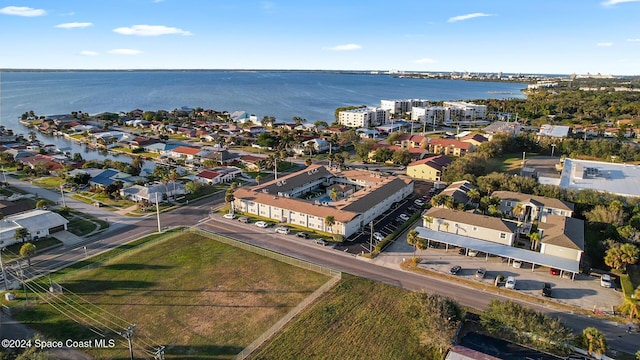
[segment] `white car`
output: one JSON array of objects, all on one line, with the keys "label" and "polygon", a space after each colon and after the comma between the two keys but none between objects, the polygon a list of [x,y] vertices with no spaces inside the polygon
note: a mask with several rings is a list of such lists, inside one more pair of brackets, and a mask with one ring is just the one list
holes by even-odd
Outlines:
[{"label": "white car", "polygon": [[400,218],[405,221],[408,221],[410,217],[407,215],[403,213],[404,214],[400,214],[399,217]]},{"label": "white car", "polygon": [[226,213],[228,214],[224,214],[223,217],[223,218],[228,219],[234,219],[235,217],[235,215],[231,213]]},{"label": "white car", "polygon": [[289,234],[289,229],[286,227],[277,227],[276,229],[275,227],[275,232],[281,234]]},{"label": "white car", "polygon": [[601,274],[600,284],[602,287],[611,288],[613,287],[613,282],[610,275],[608,274],[603,274],[602,276]]},{"label": "white car", "polygon": [[384,237],[381,233],[377,232],[374,232],[373,234],[373,238],[378,241],[382,241],[384,238]]},{"label": "white car", "polygon": [[514,277],[513,276],[509,276],[506,281],[505,284],[505,288],[510,289],[515,289],[516,287],[516,281]]},{"label": "white car", "polygon": [[264,221],[259,221],[255,223],[256,226],[262,228],[264,228],[268,227],[268,223]]},{"label": "white car", "polygon": [[418,206],[424,206],[425,202],[424,201],[420,199],[416,199],[415,201],[414,199],[414,204]]},{"label": "white car", "polygon": [[518,260],[514,260],[512,264],[512,267],[515,268],[521,268],[522,266],[522,262]]}]

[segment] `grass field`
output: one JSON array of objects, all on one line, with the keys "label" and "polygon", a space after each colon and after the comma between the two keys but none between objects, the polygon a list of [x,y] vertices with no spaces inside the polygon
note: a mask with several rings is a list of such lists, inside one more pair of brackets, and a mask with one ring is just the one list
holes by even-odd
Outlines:
[{"label": "grass field", "polygon": [[436,358],[421,345],[417,334],[411,331],[411,326],[406,326],[413,321],[406,313],[407,291],[377,282],[343,274],[343,280],[329,292],[321,297],[316,304],[300,314],[292,323],[253,354],[252,359],[430,359]]},{"label": "grass field", "polygon": [[[67,290],[64,295],[51,300],[57,307],[74,312],[65,302],[76,293],[83,299],[81,308],[102,323],[110,322],[109,327],[118,331],[131,324],[136,323],[134,346],[146,343],[166,346],[166,359],[228,359],[233,357],[302,300],[327,281],[328,277],[285,264],[189,233],[180,234],[133,252],[126,252],[95,270],[66,270],[66,281],[62,284]],[[22,310],[20,306],[14,308],[14,316],[53,339],[93,339],[99,337],[85,326],[81,326],[49,305],[42,303]],[[129,358],[121,337],[107,331],[107,338],[117,339],[118,345],[115,349],[88,351],[95,358]],[[93,325],[103,331],[103,326]],[[136,352],[143,353],[139,347]]]}]

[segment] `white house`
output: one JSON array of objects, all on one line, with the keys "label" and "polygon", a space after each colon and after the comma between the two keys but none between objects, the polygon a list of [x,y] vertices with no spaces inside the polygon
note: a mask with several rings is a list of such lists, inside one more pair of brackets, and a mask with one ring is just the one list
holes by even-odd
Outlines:
[{"label": "white house", "polygon": [[30,239],[35,239],[45,237],[59,231],[67,230],[67,225],[69,221],[59,214],[50,211],[42,210],[34,210],[25,212],[6,217],[0,221],[0,247],[5,247],[22,241],[14,238],[16,230],[21,227],[25,228],[29,231]]},{"label": "white house", "polygon": [[121,196],[132,200],[138,202],[142,200],[146,200],[153,203],[156,199],[156,193],[159,201],[162,201],[165,197],[174,197],[185,194],[187,193],[183,184],[178,182],[170,181],[166,183],[168,184],[160,183],[141,185],[134,185],[121,189],[120,192]]}]

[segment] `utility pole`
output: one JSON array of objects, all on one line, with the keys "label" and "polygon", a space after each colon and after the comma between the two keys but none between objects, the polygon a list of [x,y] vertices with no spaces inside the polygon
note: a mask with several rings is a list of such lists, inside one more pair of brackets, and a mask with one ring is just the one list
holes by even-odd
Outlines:
[{"label": "utility pole", "polygon": [[63,188],[61,183],[60,188],[61,194],[63,206],[64,207],[66,208],[66,204]]},{"label": "utility pole", "polygon": [[3,165],[2,167],[2,171],[4,182],[5,185],[9,184],[7,183],[6,174],[4,167]]},{"label": "utility pole", "polygon": [[374,223],[372,220],[370,223],[370,242],[369,253],[372,254],[373,248],[373,237],[374,227]]},{"label": "utility pole", "polygon": [[3,286],[5,291],[8,290],[7,281],[7,275],[5,271],[4,265],[2,259],[2,253],[5,249],[6,248],[1,248],[0,251],[0,269],[3,281]]},{"label": "utility pole", "polygon": [[274,168],[275,180],[279,179],[278,178],[277,167],[277,158],[274,157]]},{"label": "utility pole", "polygon": [[158,192],[155,193],[155,194],[157,218],[158,231],[160,234],[161,230],[161,227],[160,216],[158,198]]},{"label": "utility pole", "polygon": [[133,324],[126,329],[122,332],[119,335],[127,339],[128,343],[129,350],[130,360],[134,360],[132,341],[132,339],[133,333],[138,324]]}]

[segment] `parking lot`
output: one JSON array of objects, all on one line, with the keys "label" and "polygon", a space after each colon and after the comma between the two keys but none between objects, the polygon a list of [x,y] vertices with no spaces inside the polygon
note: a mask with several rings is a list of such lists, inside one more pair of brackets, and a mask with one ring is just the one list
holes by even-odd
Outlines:
[{"label": "parking lot", "polygon": [[374,226],[373,233],[379,233],[381,237],[372,237],[372,233],[369,225],[365,226],[361,231],[353,235],[341,244],[335,246],[336,249],[353,254],[368,253],[371,247],[375,246],[382,239],[395,231],[401,225],[409,219],[415,213],[423,210],[413,202],[419,198],[415,193],[401,201],[374,220]]},{"label": "parking lot", "polygon": [[[562,277],[550,274],[550,269],[546,267],[536,267],[532,269],[531,263],[523,263],[520,268],[515,268],[500,257],[491,256],[487,258],[484,253],[479,253],[475,256],[468,256],[459,254],[460,249],[450,247],[448,251],[442,246],[421,251],[417,251],[406,242],[406,235],[403,235],[386,248],[373,262],[392,267],[399,266],[400,262],[415,255],[422,259],[419,267],[425,269],[479,283],[493,288],[496,276],[501,275],[505,278],[513,276],[516,281],[515,291],[536,297],[542,298],[542,289],[545,283],[549,283],[551,287],[551,299],[559,303],[588,310],[595,309],[599,312],[612,313],[612,307],[621,303],[623,297],[618,285],[615,289],[601,287],[599,277],[585,274],[577,274],[573,282],[569,276]],[[451,268],[457,265],[462,269],[455,275],[449,275]],[[479,268],[486,269],[485,276],[481,278],[477,277],[476,273]]]}]

